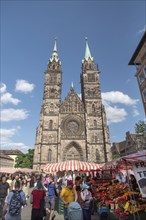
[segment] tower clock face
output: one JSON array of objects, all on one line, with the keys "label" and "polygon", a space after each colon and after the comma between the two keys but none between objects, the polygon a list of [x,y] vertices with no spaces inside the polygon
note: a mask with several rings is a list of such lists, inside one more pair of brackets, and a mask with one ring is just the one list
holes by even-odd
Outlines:
[{"label": "tower clock face", "polygon": [[80,135],[83,131],[84,126],[83,125],[83,119],[81,117],[77,116],[76,117],[74,116],[69,116],[67,117],[63,120],[61,124],[61,128],[65,134],[71,136]]}]

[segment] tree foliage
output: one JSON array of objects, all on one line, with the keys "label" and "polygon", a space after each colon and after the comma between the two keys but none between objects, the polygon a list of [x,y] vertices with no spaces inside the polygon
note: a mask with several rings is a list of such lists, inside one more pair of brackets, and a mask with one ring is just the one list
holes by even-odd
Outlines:
[{"label": "tree foliage", "polygon": [[142,133],[140,134],[146,134],[146,123],[145,122],[140,120],[139,122],[135,124],[135,132],[138,134]]},{"label": "tree foliage", "polygon": [[28,153],[24,154],[21,154],[16,157],[16,162],[15,167],[18,168],[31,168],[33,167],[33,163],[34,149],[30,149],[29,148]]},{"label": "tree foliage", "polygon": [[112,159],[116,159],[120,157],[120,155],[118,154],[114,154],[113,156],[112,154]]}]

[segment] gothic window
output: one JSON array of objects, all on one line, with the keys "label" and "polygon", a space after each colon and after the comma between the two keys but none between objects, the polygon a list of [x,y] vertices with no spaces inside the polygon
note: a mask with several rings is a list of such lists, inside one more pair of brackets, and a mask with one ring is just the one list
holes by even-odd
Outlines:
[{"label": "gothic window", "polygon": [[76,113],[77,109],[77,105],[78,105],[76,101],[74,104],[74,110]]},{"label": "gothic window", "polygon": [[142,82],[145,80],[145,76],[143,72],[141,72],[138,77],[139,77],[139,83],[142,84]]},{"label": "gothic window", "polygon": [[94,128],[97,128],[97,120],[94,120]]},{"label": "gothic window", "polygon": [[98,149],[96,149],[96,162],[100,161],[100,155]]},{"label": "gothic window", "polygon": [[73,135],[77,134],[78,130],[79,130],[79,126],[77,122],[75,121],[70,121],[67,126],[67,128],[70,134]]},{"label": "gothic window", "polygon": [[54,110],[54,106],[52,102],[50,105],[50,112],[53,112]]},{"label": "gothic window", "polygon": [[92,112],[95,112],[96,110],[96,106],[93,102],[92,107]]},{"label": "gothic window", "polygon": [[97,138],[97,135],[94,136],[95,142],[96,144],[98,140]]},{"label": "gothic window", "polygon": [[52,131],[53,125],[53,121],[51,119],[49,122],[49,129],[51,129]]},{"label": "gothic window", "polygon": [[57,77],[55,76],[51,76],[50,79],[50,83],[56,83],[57,81]]},{"label": "gothic window", "polygon": [[52,150],[50,148],[48,151],[48,161],[51,161],[52,155]]},{"label": "gothic window", "polygon": [[94,143],[94,135],[92,135],[92,143]]},{"label": "gothic window", "polygon": [[90,73],[89,75],[88,73],[88,82],[95,82],[95,74],[94,73]]},{"label": "gothic window", "polygon": [[55,65],[53,65],[53,69],[55,69]]},{"label": "gothic window", "polygon": [[54,76],[54,83],[57,83],[57,78],[58,77]]},{"label": "gothic window", "polygon": [[65,110],[67,113],[68,109],[68,105],[65,106]]},{"label": "gothic window", "polygon": [[78,104],[78,110],[80,113],[80,104]]}]

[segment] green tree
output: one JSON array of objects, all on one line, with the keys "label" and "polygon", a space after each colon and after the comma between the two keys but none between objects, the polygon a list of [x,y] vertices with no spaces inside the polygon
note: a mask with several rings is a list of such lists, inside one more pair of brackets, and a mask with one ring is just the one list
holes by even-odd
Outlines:
[{"label": "green tree", "polygon": [[121,156],[117,154],[113,154],[115,155],[112,155],[112,159],[116,159],[120,157]]},{"label": "green tree", "polygon": [[139,122],[135,124],[135,132],[138,134],[142,133],[140,134],[146,134],[146,126],[145,122],[140,120]]},{"label": "green tree", "polygon": [[18,168],[31,168],[33,167],[33,163],[34,149],[30,149],[29,148],[28,153],[24,154],[21,154],[16,157],[16,162],[15,167]]}]

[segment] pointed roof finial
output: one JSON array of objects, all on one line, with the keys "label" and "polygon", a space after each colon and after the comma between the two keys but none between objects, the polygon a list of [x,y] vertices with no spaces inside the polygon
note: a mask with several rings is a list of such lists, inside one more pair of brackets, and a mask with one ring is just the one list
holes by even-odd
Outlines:
[{"label": "pointed roof finial", "polygon": [[57,38],[55,37],[54,47],[53,51],[57,51],[57,44],[56,41],[57,43]]},{"label": "pointed roof finial", "polygon": [[49,61],[52,62],[54,59],[57,63],[59,60],[57,49],[57,43],[56,42],[57,38],[55,38],[54,47],[51,57]]},{"label": "pointed roof finial", "polygon": [[93,62],[93,57],[91,55],[90,50],[88,44],[88,39],[89,38],[85,37],[86,45],[85,51],[85,55],[84,60],[89,61],[87,60],[92,60]]},{"label": "pointed roof finial", "polygon": [[72,81],[70,88],[70,91],[73,91],[74,89],[74,85]]}]

